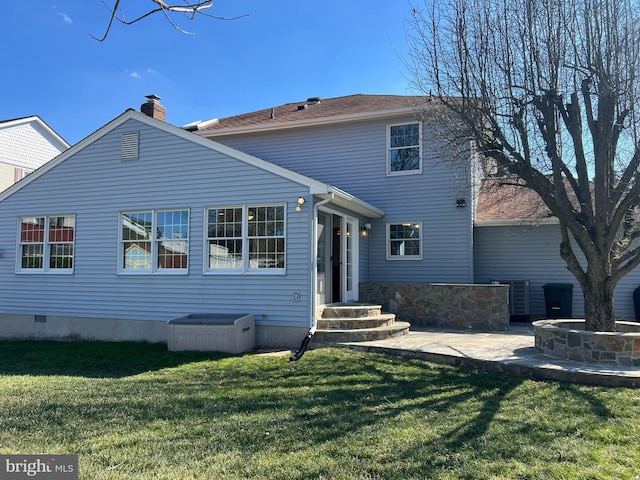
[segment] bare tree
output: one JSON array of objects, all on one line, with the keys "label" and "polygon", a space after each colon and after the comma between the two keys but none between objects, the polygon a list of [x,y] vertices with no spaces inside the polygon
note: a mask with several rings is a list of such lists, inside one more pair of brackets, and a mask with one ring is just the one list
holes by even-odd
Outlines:
[{"label": "bare tree", "polygon": [[213,0],[197,1],[190,1],[184,0],[181,4],[172,5],[162,0],[148,0],[156,6],[135,15],[128,20],[124,12],[121,8],[121,0],[115,0],[112,6],[103,1],[103,3],[110,13],[109,21],[103,36],[99,38],[92,35],[93,38],[101,42],[106,39],[115,21],[127,25],[133,24],[145,18],[157,13],[162,13],[170,24],[177,30],[186,34],[191,33],[182,29],[174,19],[172,15],[177,14],[183,15],[187,20],[193,20],[197,15],[201,15],[220,20],[232,20],[243,17],[244,15],[232,18],[219,16],[211,14],[207,10],[213,6]]},{"label": "bare tree", "polygon": [[[476,149],[507,176],[503,180],[535,191],[559,221],[561,236],[560,254],[584,292],[586,329],[600,331],[614,331],[614,290],[620,279],[640,264],[640,229],[637,212],[640,193],[640,144],[638,140],[640,113],[638,71],[640,64],[640,4],[633,0],[426,0],[413,8],[410,38],[410,59],[415,87],[425,92],[433,91],[452,112],[459,116],[475,141]],[[584,254],[586,265],[581,264],[576,248]]]}]

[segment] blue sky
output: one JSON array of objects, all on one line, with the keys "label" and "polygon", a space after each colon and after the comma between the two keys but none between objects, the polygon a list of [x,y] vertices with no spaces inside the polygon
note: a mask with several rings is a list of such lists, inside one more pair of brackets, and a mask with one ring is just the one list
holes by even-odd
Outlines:
[{"label": "blue sky", "polygon": [[[222,16],[249,15],[234,21],[221,21],[203,17],[190,21],[176,17],[181,28],[197,34],[186,35],[176,31],[159,13],[131,26],[115,24],[105,42],[95,41],[90,35],[102,36],[110,15],[100,0],[31,1],[5,2],[0,20],[0,41],[3,46],[0,100],[0,120],[37,114],[71,144],[77,142],[129,108],[139,109],[148,94],[158,94],[167,110],[167,121],[176,125],[242,113],[318,96],[326,98],[360,93],[381,94],[411,94],[403,61],[407,51],[406,32],[410,8],[409,2],[394,0],[326,0],[319,2],[304,0],[217,0],[210,12]],[[145,0],[121,0],[121,7],[130,18],[152,2]]]}]

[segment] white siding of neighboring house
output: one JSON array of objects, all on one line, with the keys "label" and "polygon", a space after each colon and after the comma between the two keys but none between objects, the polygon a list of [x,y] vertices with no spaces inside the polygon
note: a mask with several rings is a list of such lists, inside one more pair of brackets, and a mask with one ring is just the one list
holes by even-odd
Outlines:
[{"label": "white siding of neighboring house", "polygon": [[[362,252],[369,250],[370,257],[361,256],[361,270],[368,269],[362,278],[377,283],[426,283],[430,282],[473,283],[471,202],[468,187],[467,169],[451,158],[439,135],[424,124],[423,133],[423,169],[420,175],[387,176],[387,125],[415,121],[412,115],[384,120],[375,120],[239,135],[216,136],[215,140],[316,179],[334,185],[383,210],[386,216],[381,219],[370,221],[372,228]],[[386,260],[386,222],[416,222],[420,221],[423,227],[423,261],[403,260]],[[467,208],[456,208],[457,197],[467,198]]]},{"label": "white siding of neighboring house", "polygon": [[0,172],[0,191],[4,190],[15,182],[15,169],[17,168],[28,171],[33,171],[63,152],[67,147],[60,138],[56,138],[41,125],[35,117],[0,123],[0,163],[5,167]]},{"label": "white siding of neighboring house", "polygon": [[[295,213],[296,199],[302,195],[308,197],[308,188],[284,178],[134,120],[129,120],[105,136],[86,146],[0,203],[0,314],[21,314],[164,321],[187,313],[202,312],[238,312],[255,314],[257,326],[309,327],[310,243],[308,237],[311,208]],[[287,275],[264,274],[260,275],[203,275],[204,207],[283,202],[287,203]],[[118,236],[120,211],[190,208],[189,275],[118,275]],[[23,215],[45,215],[76,214],[75,270],[72,275],[32,274],[15,274],[17,218]],[[121,133],[140,131],[140,155],[138,161],[120,161]],[[295,292],[300,294],[300,301],[293,301]]]},{"label": "white siding of neighboring house", "polygon": [[[558,225],[542,225],[533,227],[518,226],[508,227],[489,226],[475,227],[475,252],[476,282],[487,283],[491,280],[530,280],[531,309],[533,314],[539,317],[545,315],[545,303],[543,285],[549,283],[573,283],[573,317],[584,315],[584,308],[582,292],[574,276],[566,269],[565,262],[561,259],[559,251],[561,238]],[[640,286],[640,268],[620,280],[615,293],[615,311],[617,317],[634,319],[633,291]]]}]

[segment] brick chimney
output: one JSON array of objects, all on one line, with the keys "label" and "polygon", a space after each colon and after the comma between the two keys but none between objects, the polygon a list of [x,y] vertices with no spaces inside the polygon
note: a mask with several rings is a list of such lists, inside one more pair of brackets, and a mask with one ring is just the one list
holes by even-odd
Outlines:
[{"label": "brick chimney", "polygon": [[147,102],[141,105],[140,110],[142,113],[155,119],[162,121],[166,121],[166,108],[158,102],[162,99],[155,95],[151,94],[146,96]]}]

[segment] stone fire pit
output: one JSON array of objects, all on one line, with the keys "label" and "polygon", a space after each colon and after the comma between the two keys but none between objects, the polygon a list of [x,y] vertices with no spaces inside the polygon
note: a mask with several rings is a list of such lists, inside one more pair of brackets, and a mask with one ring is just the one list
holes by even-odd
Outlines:
[{"label": "stone fire pit", "polygon": [[544,354],[563,359],[595,364],[612,363],[624,366],[640,366],[640,323],[621,321],[616,322],[616,332],[593,332],[584,330],[585,320],[559,319],[556,320],[541,320],[533,322],[535,338],[535,347]]}]

